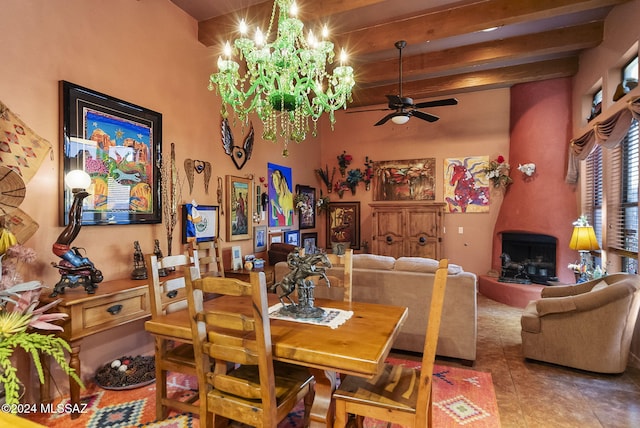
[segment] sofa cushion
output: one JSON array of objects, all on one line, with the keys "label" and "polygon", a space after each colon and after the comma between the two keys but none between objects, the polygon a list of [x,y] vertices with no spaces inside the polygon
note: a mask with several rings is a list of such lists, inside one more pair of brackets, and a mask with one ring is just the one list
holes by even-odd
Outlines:
[{"label": "sofa cushion", "polygon": [[[439,265],[439,261],[434,259],[419,257],[401,257],[396,260],[394,270],[427,273],[435,273]],[[448,274],[452,275],[464,272],[461,266],[453,264],[449,264],[448,269]]]},{"label": "sofa cushion", "polygon": [[394,269],[395,258],[387,256],[368,254],[353,254],[353,269],[369,269],[392,270]]}]

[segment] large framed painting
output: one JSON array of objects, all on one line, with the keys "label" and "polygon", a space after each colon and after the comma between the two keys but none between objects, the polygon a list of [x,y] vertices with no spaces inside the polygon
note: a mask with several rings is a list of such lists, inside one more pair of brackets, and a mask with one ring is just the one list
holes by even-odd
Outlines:
[{"label": "large framed painting", "polygon": [[374,163],[373,196],[373,201],[393,201],[416,200],[435,200],[436,173],[435,158],[423,158],[425,159],[379,161]]},{"label": "large framed painting", "polygon": [[299,217],[299,229],[311,229],[315,228],[316,217],[315,213],[316,195],[315,188],[301,185],[296,185],[296,194],[300,196],[296,208],[298,209]]},{"label": "large framed painting", "polygon": [[444,159],[444,200],[447,204],[448,213],[482,213],[489,212],[490,196],[490,192],[489,183],[484,170],[489,160],[489,156],[470,156],[468,157]]},{"label": "large framed painting", "polygon": [[327,240],[326,247],[334,249],[338,246],[345,249],[360,249],[360,202],[330,202],[328,206],[327,216]]},{"label": "large framed painting", "polygon": [[268,196],[269,194],[268,223],[269,227],[293,226],[294,206],[292,188],[292,173],[291,168],[282,166],[276,164],[268,163]]},{"label": "large framed painting", "polygon": [[252,220],[250,216],[253,212],[252,206],[253,200],[253,184],[250,179],[227,175],[226,178],[227,196],[226,201],[227,205],[226,210],[226,233],[228,241],[248,240],[253,239],[252,230]]},{"label": "large framed painting", "polygon": [[60,81],[60,95],[62,119],[61,134],[61,147],[60,190],[61,194],[60,225],[67,225],[69,221],[69,212],[73,199],[72,189],[64,185],[64,178],[69,171],[80,169],[86,171],[91,176],[91,185],[88,191],[91,196],[83,200],[82,225],[116,225],[161,223],[161,181],[158,160],[161,154],[162,114],[69,82]]}]

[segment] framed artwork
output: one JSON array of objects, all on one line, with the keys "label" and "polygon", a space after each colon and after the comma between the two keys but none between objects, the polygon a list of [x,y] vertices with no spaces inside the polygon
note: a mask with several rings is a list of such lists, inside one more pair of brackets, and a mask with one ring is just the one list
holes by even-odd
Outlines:
[{"label": "framed artwork", "polygon": [[248,216],[253,214],[252,206],[253,202],[253,184],[250,179],[226,175],[227,196],[226,201],[226,233],[228,241],[248,240],[253,238],[252,231],[252,219]]},{"label": "framed artwork", "polygon": [[328,206],[327,216],[327,248],[333,248],[333,244],[338,243],[342,244],[345,248],[360,249],[360,202],[330,202]]},{"label": "framed artwork", "polygon": [[296,194],[301,196],[301,200],[297,205],[299,216],[299,229],[311,229],[315,228],[315,213],[316,195],[315,188],[301,185],[296,185]]},{"label": "framed artwork", "polygon": [[262,252],[267,250],[267,226],[256,226],[252,229],[254,229],[254,253]]},{"label": "framed artwork", "polygon": [[373,197],[374,201],[431,200],[435,200],[436,171],[435,162],[435,158],[427,158],[423,159],[384,161],[374,162]]},{"label": "framed artwork", "polygon": [[316,231],[311,233],[301,233],[301,242],[306,254],[315,254],[317,251],[317,239],[318,235]]},{"label": "framed artwork", "polygon": [[444,200],[447,204],[448,213],[484,213],[489,212],[490,196],[490,192],[489,181],[485,174],[484,169],[489,161],[489,156],[469,156],[471,157],[453,158],[444,159]]},{"label": "framed artwork", "polygon": [[291,230],[289,231],[285,231],[284,234],[284,239],[285,243],[290,244],[297,246],[299,246],[299,239],[300,235],[298,230]]},{"label": "framed artwork", "polygon": [[86,171],[91,178],[90,195],[83,202],[82,225],[107,225],[152,224],[161,222],[161,174],[157,160],[161,158],[162,114],[66,81],[60,81],[60,100],[62,112],[60,186],[61,196],[60,225],[69,224],[69,212],[73,199],[72,191],[64,183],[64,178],[69,171],[79,169]]},{"label": "framed artwork", "polygon": [[268,227],[280,227],[293,226],[294,206],[292,188],[292,173],[290,168],[270,163],[268,163],[268,196],[269,194],[268,223]]},{"label": "framed artwork", "polygon": [[241,251],[241,247],[239,246],[233,246],[232,249],[232,269],[235,270],[241,270],[243,267],[243,263]]},{"label": "framed artwork", "polygon": [[283,233],[280,231],[276,232],[271,232],[268,234],[269,244],[270,245],[276,243],[283,243]]},{"label": "framed artwork", "polygon": [[197,205],[197,208],[192,204],[184,204],[182,207],[182,216],[183,222],[182,233],[182,244],[193,241],[198,242],[213,241],[218,235],[219,225],[218,218],[218,206],[204,205]]}]

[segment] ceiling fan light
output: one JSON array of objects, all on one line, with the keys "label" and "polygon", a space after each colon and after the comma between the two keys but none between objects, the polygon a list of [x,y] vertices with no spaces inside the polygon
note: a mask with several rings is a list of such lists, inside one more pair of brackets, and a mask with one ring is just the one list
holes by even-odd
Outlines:
[{"label": "ceiling fan light", "polygon": [[409,120],[409,116],[405,115],[398,115],[400,116],[395,116],[391,118],[392,122],[396,124],[401,125],[406,124]]}]

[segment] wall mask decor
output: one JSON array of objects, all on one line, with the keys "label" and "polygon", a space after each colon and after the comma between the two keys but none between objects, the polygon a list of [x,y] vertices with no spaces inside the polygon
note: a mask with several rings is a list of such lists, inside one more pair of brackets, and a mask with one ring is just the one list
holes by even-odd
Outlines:
[{"label": "wall mask decor", "polygon": [[250,158],[252,153],[254,138],[254,131],[252,123],[250,123],[250,128],[248,133],[244,140],[243,146],[241,147],[235,145],[233,135],[227,119],[225,118],[222,122],[222,143],[226,154],[231,157],[237,169],[240,170]]},{"label": "wall mask decor", "polygon": [[208,196],[208,190],[212,172],[212,166],[210,162],[199,160],[195,160],[187,158],[184,162],[184,167],[188,183],[189,183],[189,193],[191,196],[195,179],[195,173],[202,174],[204,173],[204,182],[205,192]]}]

